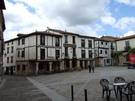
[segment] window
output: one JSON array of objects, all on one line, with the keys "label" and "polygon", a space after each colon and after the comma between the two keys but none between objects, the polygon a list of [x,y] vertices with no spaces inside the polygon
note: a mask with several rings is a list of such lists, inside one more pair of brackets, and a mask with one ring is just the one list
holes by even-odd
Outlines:
[{"label": "window", "polygon": [[102,50],[100,50],[100,54],[102,54]]},{"label": "window", "polygon": [[13,45],[13,40],[12,43]]},{"label": "window", "polygon": [[23,38],[22,41],[22,45],[25,44],[25,38]]},{"label": "window", "polygon": [[85,50],[82,50],[81,53],[82,58],[85,58]]},{"label": "window", "polygon": [[108,53],[106,49],[105,52],[106,55]]},{"label": "window", "polygon": [[103,45],[103,42],[100,43]]},{"label": "window", "polygon": [[22,52],[22,57],[25,57],[25,49],[23,49]]},{"label": "window", "polygon": [[18,45],[20,45],[20,39],[18,39]]},{"label": "window", "polygon": [[45,35],[40,35],[40,45],[45,45]]},{"label": "window", "polygon": [[20,65],[17,65],[17,71],[20,71]]},{"label": "window", "polygon": [[9,52],[9,47],[7,47],[7,55]]},{"label": "window", "polygon": [[85,40],[83,38],[81,41],[81,47],[85,47]]},{"label": "window", "polygon": [[14,49],[13,45],[11,48],[11,53],[13,53]]},{"label": "window", "polygon": [[76,48],[73,48],[73,57],[76,57]]},{"label": "window", "polygon": [[65,57],[68,57],[68,47],[65,47]]},{"label": "window", "polygon": [[11,56],[11,63],[13,63],[13,56]]},{"label": "window", "polygon": [[22,65],[22,71],[25,71],[26,67],[25,69],[25,65]]},{"label": "window", "polygon": [[92,50],[89,50],[89,58],[92,58]]},{"label": "window", "polygon": [[129,41],[125,41],[125,45],[126,47],[130,46],[130,45]]},{"label": "window", "polygon": [[41,59],[45,59],[45,49],[40,49],[40,57]]},{"label": "window", "polygon": [[106,44],[107,45],[108,45],[107,41]]},{"label": "window", "polygon": [[65,35],[65,43],[68,43],[68,37],[69,36]]},{"label": "window", "polygon": [[56,50],[56,58],[57,60],[60,56],[60,50]]},{"label": "window", "polygon": [[127,51],[131,48],[130,45],[129,41],[125,41],[125,50]]},{"label": "window", "polygon": [[92,48],[92,40],[88,40],[88,47],[91,48]]},{"label": "window", "polygon": [[7,57],[7,63],[9,63],[9,57]]},{"label": "window", "polygon": [[106,62],[109,63],[110,63],[110,59],[107,59]]},{"label": "window", "polygon": [[60,46],[60,41],[59,37],[56,37],[55,42],[55,46]]},{"label": "window", "polygon": [[75,36],[72,36],[73,42],[74,45],[75,43]]},{"label": "window", "polygon": [[114,48],[113,43],[111,43],[111,48],[113,51]]},{"label": "window", "polygon": [[18,57],[20,57],[20,51],[18,49]]}]

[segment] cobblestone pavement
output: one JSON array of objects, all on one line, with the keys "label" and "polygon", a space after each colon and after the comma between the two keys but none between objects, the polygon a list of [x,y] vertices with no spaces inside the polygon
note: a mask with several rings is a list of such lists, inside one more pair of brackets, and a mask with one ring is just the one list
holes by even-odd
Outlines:
[{"label": "cobblestone pavement", "polygon": [[31,83],[24,77],[8,76],[5,77],[6,81],[5,83],[0,89],[0,101],[51,101],[50,99],[39,90]]},{"label": "cobblestone pavement", "polygon": [[[74,91],[75,101],[84,101],[84,89],[87,89],[88,91],[88,101],[106,101],[106,99],[103,99],[101,96],[102,93],[100,92],[102,91],[99,82],[101,78],[107,78],[110,82],[114,82],[113,81],[116,76],[120,76],[124,77],[127,81],[130,81],[135,80],[135,69],[128,69],[125,67],[100,67],[95,69],[95,73],[89,73],[88,70],[78,71],[71,72],[61,73],[50,75],[43,75],[35,77],[30,77],[38,82],[44,84],[44,86],[49,88],[53,90],[59,94],[66,97],[67,99],[71,99],[71,96],[70,91],[71,85],[74,85]],[[115,94],[113,93],[112,93],[110,101],[119,101],[115,98]],[[123,101],[127,101],[124,96],[123,97]]]}]

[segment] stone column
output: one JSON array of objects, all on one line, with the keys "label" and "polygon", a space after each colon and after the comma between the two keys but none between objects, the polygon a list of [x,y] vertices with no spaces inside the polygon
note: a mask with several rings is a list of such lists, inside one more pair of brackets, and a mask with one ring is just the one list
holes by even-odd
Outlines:
[{"label": "stone column", "polygon": [[81,69],[80,62],[80,60],[77,60],[77,69]]},{"label": "stone column", "polygon": [[88,60],[87,63],[88,67],[90,64],[90,60]]},{"label": "stone column", "polygon": [[60,64],[60,71],[64,70],[64,61],[61,61]]},{"label": "stone column", "polygon": [[39,63],[37,61],[36,64],[36,75],[38,75],[39,67],[38,68]]},{"label": "stone column", "polygon": [[88,64],[88,60],[85,61],[85,67],[86,65],[85,69],[87,69],[89,65]]},{"label": "stone column", "polygon": [[70,60],[70,68],[69,66],[70,70],[74,69],[72,67],[72,60]]},{"label": "stone column", "polygon": [[28,61],[27,63],[27,72],[28,74],[31,73],[30,63]]},{"label": "stone column", "polygon": [[82,61],[82,67],[81,67],[83,70],[84,66],[84,61]]},{"label": "stone column", "polygon": [[49,71],[52,72],[52,62],[49,62]]},{"label": "stone column", "polygon": [[81,61],[77,60],[77,68],[81,67],[80,66],[80,62]]},{"label": "stone column", "polygon": [[96,66],[95,61],[94,59],[93,64],[94,68]]}]

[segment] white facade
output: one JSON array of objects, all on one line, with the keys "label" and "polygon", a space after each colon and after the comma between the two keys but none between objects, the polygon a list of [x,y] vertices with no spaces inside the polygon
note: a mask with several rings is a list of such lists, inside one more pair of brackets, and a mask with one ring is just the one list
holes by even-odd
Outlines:
[{"label": "white facade", "polygon": [[[79,38],[78,49],[78,53],[82,53],[81,52],[81,50],[85,50],[86,54],[85,56],[88,60],[89,56],[89,51],[93,52],[92,53],[92,58],[94,58],[94,39],[92,38],[87,38],[80,36]],[[81,40],[85,40],[85,47],[82,47],[81,44]],[[92,45],[90,48],[89,45],[88,41],[91,41]],[[78,58],[82,58],[81,54],[79,54],[78,57]]]},{"label": "white facade", "polygon": [[[78,34],[61,31],[57,30],[49,29],[47,31],[43,32],[35,32],[30,34],[24,35],[19,34],[21,35],[19,37],[5,42],[4,58],[4,62],[5,72],[10,72],[13,68],[13,71],[17,74],[35,74],[40,73],[57,72],[61,71],[72,70],[78,68],[83,69],[88,68],[88,66],[93,59],[96,58],[97,53],[95,52],[99,51],[99,53],[102,49],[103,53],[98,55],[107,59],[111,59],[110,54],[110,44],[109,42],[101,44],[99,40],[98,42],[98,46],[100,45],[100,49],[97,45],[97,41],[95,41],[95,37],[83,36]],[[11,61],[11,56],[13,59],[12,63]],[[11,52],[12,48],[13,46],[13,52]],[[9,51],[9,52],[6,51],[10,50]]]},{"label": "white facade", "polygon": [[116,41],[117,47],[117,51],[121,52],[122,53],[119,57],[118,59],[119,65],[125,65],[126,62],[129,62],[128,51],[133,48],[135,48],[135,35],[131,35],[131,36],[124,37],[117,40]]},{"label": "white facade", "polygon": [[[35,61],[42,60],[41,57],[41,49],[44,49],[45,51],[45,53],[43,57],[44,57],[44,60],[56,60],[56,55],[55,51],[58,50],[59,50],[59,59],[61,56],[61,36],[57,35],[59,36],[53,35],[49,35],[47,34],[43,35],[45,43],[44,45],[41,45],[40,40],[41,35],[39,34],[35,35],[37,34],[32,34],[30,35],[24,35],[17,38],[13,39],[10,40],[5,42],[5,46],[4,55],[3,54],[4,60],[3,58],[4,63],[3,65],[5,69],[5,73],[6,72],[10,73],[11,71],[12,70],[15,72],[17,71],[17,65],[25,65],[25,69],[29,64],[28,65],[28,61]],[[55,39],[57,36],[60,40],[59,41],[59,47],[56,47],[55,44]],[[12,50],[12,46],[13,48],[13,53]],[[10,68],[14,68],[12,69]],[[14,59],[11,59],[12,58]]]},{"label": "white facade", "polygon": [[97,66],[105,66],[112,65],[112,61],[111,54],[112,50],[111,46],[112,48],[111,43],[113,43],[102,39],[96,39],[95,42],[95,56],[97,60],[96,62]]},{"label": "white facade", "polygon": [[126,39],[116,41],[117,45],[117,51],[124,51],[126,46],[126,42],[128,41],[129,42],[129,46],[132,48],[135,48],[135,36],[134,38]]}]

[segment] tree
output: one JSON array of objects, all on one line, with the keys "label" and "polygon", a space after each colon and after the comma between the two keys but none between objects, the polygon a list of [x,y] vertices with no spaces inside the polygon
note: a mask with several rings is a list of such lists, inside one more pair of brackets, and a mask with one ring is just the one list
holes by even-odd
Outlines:
[{"label": "tree", "polygon": [[117,52],[113,52],[111,55],[111,56],[115,62],[115,64],[119,64],[119,57],[122,56],[122,51],[115,51]]},{"label": "tree", "polygon": [[135,48],[133,48],[129,50],[128,53],[129,54],[135,54]]}]

